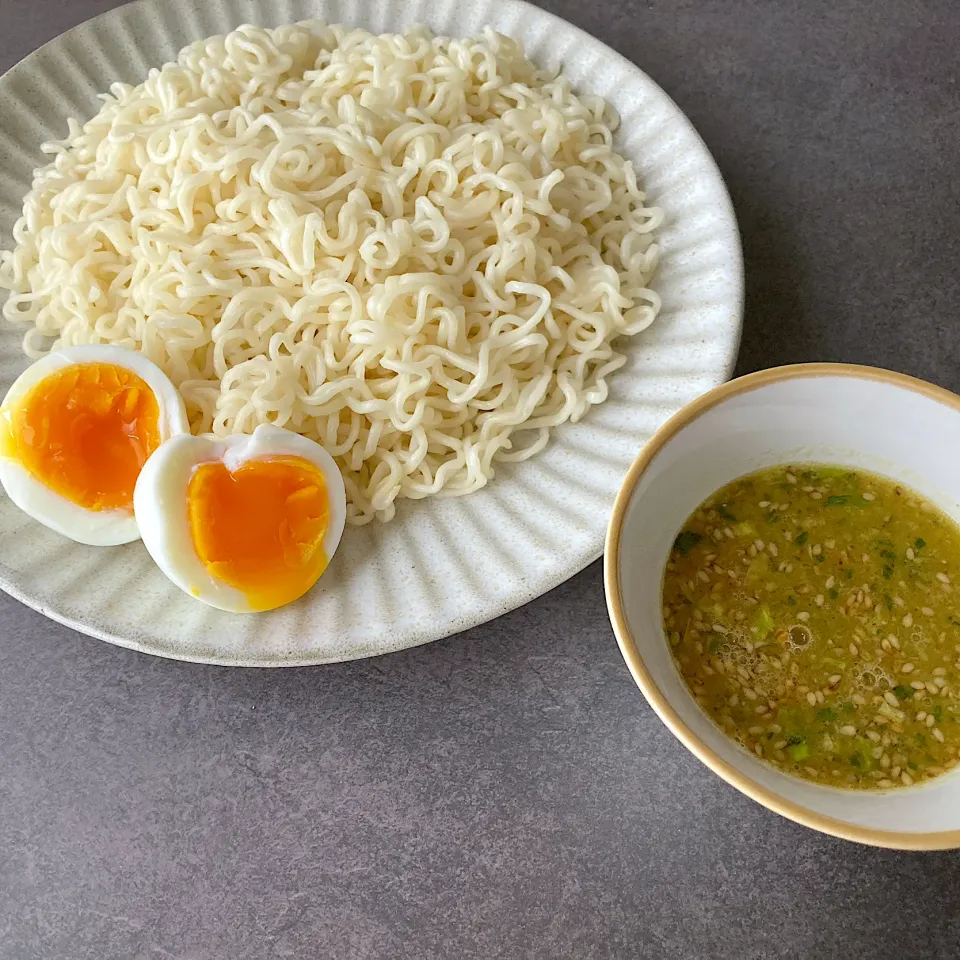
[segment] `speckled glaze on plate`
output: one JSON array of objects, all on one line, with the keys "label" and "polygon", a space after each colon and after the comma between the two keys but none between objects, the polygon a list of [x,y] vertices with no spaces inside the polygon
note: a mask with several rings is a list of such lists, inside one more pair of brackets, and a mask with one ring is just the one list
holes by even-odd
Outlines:
[{"label": "speckled glaze on plate", "polygon": [[[577,424],[560,427],[545,452],[527,463],[500,466],[490,486],[467,498],[402,503],[393,522],[348,529],[329,571],[306,598],[276,612],[250,616],[227,614],[191,600],[165,578],[139,543],[108,549],[77,545],[40,526],[0,496],[0,588],[55,620],[110,642],[162,656],[227,665],[270,666],[316,664],[382,654],[431,641],[493,618],[545,593],[601,555],[609,512],[624,474],[646,440],[672,413],[730,376],[742,323],[743,279],[739,238],[728,194],[707,148],[678,108],[645,74],[597,40],[550,14],[514,0],[411,0],[141,0],[83,23],[30,55],[0,79],[0,243],[6,247],[33,169],[45,162],[39,144],[65,135],[67,117],[88,119],[99,107],[95,96],[117,79],[135,84],[193,40],[227,32],[246,21],[270,26],[313,18],[391,33],[424,23],[437,33],[466,37],[488,26],[522,40],[531,59],[547,67],[560,65],[577,90],[604,96],[622,115],[617,147],[633,160],[650,199],[665,210],[666,222],[659,234],[663,260],[654,284],[664,303],[655,326],[626,344],[629,361],[611,380],[611,397]],[[0,392],[4,392],[27,364],[20,347],[22,330],[0,328]]]}]

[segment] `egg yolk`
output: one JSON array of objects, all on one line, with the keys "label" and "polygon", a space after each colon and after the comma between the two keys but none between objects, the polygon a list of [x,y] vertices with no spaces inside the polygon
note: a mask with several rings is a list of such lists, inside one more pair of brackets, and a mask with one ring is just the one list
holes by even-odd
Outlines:
[{"label": "egg yolk", "polygon": [[191,478],[187,491],[190,528],[196,554],[213,576],[243,592],[254,610],[269,610],[293,601],[310,589],[328,565],[322,542],[329,523],[329,505],[323,473],[309,461],[296,457],[272,457],[248,461],[232,472],[221,462],[200,464]]},{"label": "egg yolk", "polygon": [[36,480],[69,501],[92,511],[119,509],[132,511],[133,490],[144,462],[160,444],[157,396],[138,375],[123,367],[105,363],[85,363],[62,368],[36,384],[17,404],[0,411],[0,455],[19,461]]}]

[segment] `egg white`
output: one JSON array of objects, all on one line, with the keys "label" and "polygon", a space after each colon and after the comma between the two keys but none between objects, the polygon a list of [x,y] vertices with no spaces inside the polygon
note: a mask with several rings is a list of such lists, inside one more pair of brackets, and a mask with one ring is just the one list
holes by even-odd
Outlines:
[{"label": "egg white", "polygon": [[248,461],[270,457],[299,457],[314,465],[324,476],[329,507],[329,521],[322,545],[329,564],[338,546],[344,529],[346,514],[345,488],[339,469],[331,456],[312,440],[273,425],[260,425],[249,435],[235,435],[222,439],[205,436],[180,435],[172,438],[155,451],[140,473],[134,492],[134,508],[143,543],[159,567],[173,583],[193,597],[222,610],[241,613],[255,612],[244,592],[214,577],[196,554],[190,527],[188,508],[188,485],[200,464],[222,461],[231,473]]},{"label": "egg white", "polygon": [[[116,545],[138,540],[139,532],[134,513],[120,509],[95,511],[76,504],[52,490],[32,475],[18,459],[0,455],[0,482],[10,498],[21,510],[53,530],[80,543],[99,546]],[[0,412],[16,409],[33,387],[60,369],[78,364],[103,363],[121,367],[140,377],[155,395],[158,406],[158,432],[161,443],[176,435],[189,432],[189,425],[183,400],[172,383],[154,363],[142,355],[120,347],[105,345],[85,345],[65,348],[51,353],[32,364],[11,386],[4,399]]]}]

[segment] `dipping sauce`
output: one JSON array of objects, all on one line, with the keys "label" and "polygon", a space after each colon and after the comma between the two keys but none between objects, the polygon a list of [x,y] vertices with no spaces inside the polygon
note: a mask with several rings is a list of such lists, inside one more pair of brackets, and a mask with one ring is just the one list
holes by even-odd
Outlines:
[{"label": "dipping sauce", "polygon": [[834,787],[876,789],[909,786],[945,773],[960,762],[960,616],[955,585],[960,583],[960,528],[928,500],[896,482],[862,471],[816,463],[771,468],[733,481],[702,504],[678,534],[663,578],[663,622],[678,669],[701,707],[728,734],[759,757],[788,773]]}]

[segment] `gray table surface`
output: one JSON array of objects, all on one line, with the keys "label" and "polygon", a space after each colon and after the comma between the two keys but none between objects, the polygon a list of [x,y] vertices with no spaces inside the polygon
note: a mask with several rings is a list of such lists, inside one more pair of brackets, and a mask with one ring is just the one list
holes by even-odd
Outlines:
[{"label": "gray table surface", "polygon": [[[785,958],[955,958],[960,956],[960,855],[880,852],[821,836],[774,816],[735,792],[685,752],[649,710],[623,666],[605,615],[600,568],[596,564],[545,597],[492,623],[427,647],[376,660],[315,669],[241,671],[166,662],[81,637],[0,595],[0,959],[77,960],[303,958]],[[960,3],[913,0],[767,2],[763,0],[551,0],[544,4],[638,63],[672,95],[704,136],[727,179],[738,213],[746,255],[747,301],[741,372],[793,360],[829,359],[880,364],[960,389],[960,207],[960,94],[957,83]],[[1,0],[0,69],[70,26],[118,4],[113,0]]]}]

